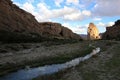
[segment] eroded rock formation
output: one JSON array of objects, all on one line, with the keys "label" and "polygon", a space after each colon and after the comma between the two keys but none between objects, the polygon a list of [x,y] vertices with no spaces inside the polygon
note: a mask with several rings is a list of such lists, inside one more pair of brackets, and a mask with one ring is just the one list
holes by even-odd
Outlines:
[{"label": "eroded rock formation", "polygon": [[87,31],[87,36],[88,40],[93,40],[100,39],[99,32],[96,26],[92,23],[90,23]]},{"label": "eroded rock formation", "polygon": [[[81,37],[76,34],[75,34],[69,29],[62,26],[61,24],[57,23],[47,22],[41,23],[37,22],[37,21],[32,14],[29,13],[19,8],[19,7],[12,3],[12,1],[8,0],[0,0],[0,37],[3,37],[1,38],[0,39],[1,40],[7,40],[11,39],[11,40],[20,38],[19,39],[21,40],[24,38],[27,38],[28,35],[30,40],[30,37],[35,37],[37,35],[36,39],[38,36],[38,35],[42,37],[58,37],[64,39],[81,39]],[[23,36],[23,38],[22,37],[20,36]]]},{"label": "eroded rock formation", "polygon": [[82,38],[78,35],[74,33],[69,29],[66,27],[65,27],[58,23],[48,22],[43,22],[38,24],[41,26],[42,26],[43,30],[42,35],[46,37],[54,37],[62,39],[80,39]]},{"label": "eroded rock formation", "polygon": [[106,32],[104,34],[103,32],[102,39],[111,39],[120,40],[120,20],[117,20],[113,26],[106,27]]}]

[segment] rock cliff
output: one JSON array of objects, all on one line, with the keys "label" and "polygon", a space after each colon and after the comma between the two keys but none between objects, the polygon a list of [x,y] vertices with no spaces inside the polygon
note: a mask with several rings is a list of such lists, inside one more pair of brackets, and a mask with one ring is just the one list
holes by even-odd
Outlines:
[{"label": "rock cliff", "polygon": [[99,32],[96,26],[92,23],[90,23],[87,31],[87,36],[88,40],[91,40],[100,39]]},{"label": "rock cliff", "polygon": [[48,22],[43,22],[38,24],[40,24],[40,25],[43,29],[42,35],[46,37],[50,37],[62,39],[80,39],[82,38],[78,35],[74,33],[69,29],[66,27],[65,27],[58,23]]},{"label": "rock cliff", "polygon": [[113,26],[106,27],[106,32],[104,34],[103,32],[102,39],[109,39],[107,40],[111,39],[120,40],[120,20],[117,20]]},{"label": "rock cliff", "polygon": [[0,0],[0,31],[5,31],[18,32],[22,32],[20,33],[25,32],[34,32],[41,33],[42,29],[42,27],[39,27],[39,25],[37,21],[35,20],[34,16],[27,12],[21,9],[17,6],[13,4],[12,3],[10,0]]},{"label": "rock cliff", "polygon": [[0,41],[11,40],[22,40],[23,38],[27,40],[27,38],[30,39],[30,38],[34,38],[40,36],[42,36],[38,38],[44,37],[48,38],[49,37],[58,37],[64,39],[81,39],[81,37],[76,34],[75,34],[69,29],[64,27],[60,24],[59,23],[45,22],[41,23],[37,22],[37,21],[32,14],[29,13],[19,8],[19,7],[12,3],[12,1],[8,0],[0,0],[0,37],[3,37],[1,38],[0,39]]}]

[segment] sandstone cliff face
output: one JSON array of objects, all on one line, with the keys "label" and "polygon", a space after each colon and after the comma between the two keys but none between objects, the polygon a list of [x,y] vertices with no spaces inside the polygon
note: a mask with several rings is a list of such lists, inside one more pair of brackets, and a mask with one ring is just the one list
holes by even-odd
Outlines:
[{"label": "sandstone cliff face", "polygon": [[39,23],[42,28],[43,26],[43,30],[42,35],[46,37],[50,37],[48,36],[52,37],[51,36],[54,38],[65,39],[80,39],[82,38],[78,35],[74,33],[69,29],[65,27],[58,23],[48,22],[42,22],[44,23]]},{"label": "sandstone cliff face", "polygon": [[[63,38],[63,39],[67,37],[67,38],[71,39],[69,38],[75,39],[80,39],[80,36],[78,36],[71,31],[68,29],[64,28],[61,24],[57,23],[47,22],[41,23],[37,22],[33,15],[21,9],[17,6],[13,4],[10,0],[0,0],[0,37],[5,37],[1,39],[4,39],[2,40],[6,39],[6,40],[11,38],[11,39],[22,34],[22,36],[25,35],[31,37],[29,36],[35,37],[34,34],[36,34],[40,36],[42,36],[48,37],[49,34],[49,37],[53,36],[57,36]],[[63,34],[63,31],[64,29],[70,32],[65,32],[65,30]],[[14,34],[14,37],[12,35],[10,34]],[[77,38],[75,37],[77,36]],[[47,36],[46,35],[47,33]],[[65,36],[66,35],[68,36]],[[10,36],[12,37],[9,37]]]},{"label": "sandstone cliff face", "polygon": [[100,39],[99,32],[96,26],[92,23],[90,23],[88,28],[87,33],[88,40],[91,40]]},{"label": "sandstone cliff face", "polygon": [[104,34],[103,32],[102,39],[113,39],[120,40],[120,20],[119,20],[117,21],[116,21],[114,25],[109,27],[106,27],[106,32]]},{"label": "sandstone cliff face", "polygon": [[27,12],[26,12],[15,5],[13,4],[12,3],[10,0],[0,0],[0,30],[10,31],[14,32],[12,31],[17,32],[34,32],[41,33],[42,29],[42,27],[39,27],[39,25],[37,21],[35,20],[34,16]]}]

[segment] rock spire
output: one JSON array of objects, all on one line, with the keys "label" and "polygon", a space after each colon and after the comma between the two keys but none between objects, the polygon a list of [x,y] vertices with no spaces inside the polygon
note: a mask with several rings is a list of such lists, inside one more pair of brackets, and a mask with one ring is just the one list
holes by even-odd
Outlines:
[{"label": "rock spire", "polygon": [[87,31],[87,36],[88,40],[93,40],[100,39],[99,32],[97,28],[94,24],[95,23],[90,23],[88,28]]}]

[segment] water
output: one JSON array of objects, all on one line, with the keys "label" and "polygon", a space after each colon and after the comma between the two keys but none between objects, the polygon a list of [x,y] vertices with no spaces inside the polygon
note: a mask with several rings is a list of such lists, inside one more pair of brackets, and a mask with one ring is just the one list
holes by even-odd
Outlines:
[{"label": "water", "polygon": [[100,48],[97,48],[95,49],[89,54],[83,57],[76,58],[72,60],[62,64],[56,64],[50,65],[46,65],[42,67],[39,67],[27,69],[22,69],[15,72],[10,73],[4,76],[0,77],[0,80],[31,80],[36,77],[48,74],[52,74],[61,70],[69,68],[73,66],[75,66],[79,64],[79,63],[88,59],[94,55],[100,52]]}]

